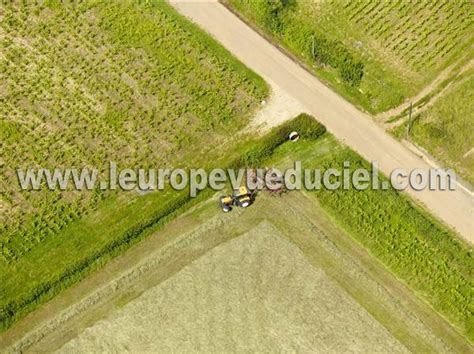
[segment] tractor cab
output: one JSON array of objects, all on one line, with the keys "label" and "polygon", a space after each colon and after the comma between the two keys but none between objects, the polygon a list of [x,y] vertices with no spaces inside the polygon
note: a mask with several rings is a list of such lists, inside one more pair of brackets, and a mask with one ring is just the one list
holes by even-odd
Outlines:
[{"label": "tractor cab", "polygon": [[239,189],[234,191],[233,196],[234,204],[243,208],[247,207],[251,204],[252,200],[252,193],[245,187],[240,187]]},{"label": "tractor cab", "polygon": [[253,193],[249,191],[246,187],[240,187],[239,189],[235,190],[231,196],[221,196],[219,200],[219,205],[223,211],[227,213],[232,210],[232,206],[235,205],[243,208],[247,208],[251,204],[253,200]]}]

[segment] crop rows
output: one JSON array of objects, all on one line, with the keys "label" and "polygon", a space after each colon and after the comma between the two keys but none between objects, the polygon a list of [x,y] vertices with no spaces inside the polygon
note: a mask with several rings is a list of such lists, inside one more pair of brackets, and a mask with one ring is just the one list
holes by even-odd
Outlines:
[{"label": "crop rows", "polygon": [[421,71],[431,67],[435,67],[455,50],[461,48],[472,40],[474,31],[473,30],[474,8],[471,1],[458,1],[444,0],[442,1],[395,1],[391,2],[377,1],[351,1],[342,6],[342,11],[350,22],[354,22],[360,25],[363,30],[379,42],[388,51],[417,71]]},{"label": "crop rows", "polygon": [[[472,302],[473,290],[470,284],[473,261],[467,246],[458,241],[447,230],[421,211],[402,195],[394,191],[366,190],[362,192],[352,189],[331,191],[323,189],[314,192],[322,205],[336,217],[346,229],[401,279],[424,296],[432,306],[458,325],[472,338],[473,332],[470,323],[472,316]],[[346,149],[329,157],[317,164],[322,169],[342,167],[344,161],[351,160],[351,168],[363,167],[368,168],[368,164],[354,153]]]},{"label": "crop rows", "polygon": [[2,6],[0,72],[0,143],[2,176],[0,183],[0,259],[7,262],[17,259],[40,243],[42,239],[56,233],[69,223],[95,208],[104,195],[100,191],[80,192],[69,190],[63,193],[20,191],[15,174],[15,168],[96,167],[104,170],[108,161],[115,161],[124,167],[148,167],[180,162],[183,156],[189,156],[200,146],[202,155],[213,148],[201,143],[204,138],[224,141],[225,128],[245,124],[245,120],[236,121],[235,117],[243,115],[247,107],[258,102],[265,93],[245,75],[236,71],[229,62],[218,56],[190,31],[176,22],[161,4],[153,7],[102,3],[93,5],[59,6],[8,4]]}]

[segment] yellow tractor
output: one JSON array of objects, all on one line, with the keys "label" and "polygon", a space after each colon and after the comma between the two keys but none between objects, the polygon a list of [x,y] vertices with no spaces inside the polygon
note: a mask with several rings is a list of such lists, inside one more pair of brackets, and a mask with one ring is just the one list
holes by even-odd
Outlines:
[{"label": "yellow tractor", "polygon": [[221,196],[220,199],[220,206],[224,213],[225,211],[226,213],[232,210],[233,200],[231,196]]},{"label": "yellow tractor", "polygon": [[248,207],[252,203],[253,199],[253,193],[249,191],[246,187],[241,187],[237,190],[235,190],[231,196],[224,196],[220,197],[220,207],[224,212],[228,212],[232,210],[232,206],[235,205],[244,208]]}]

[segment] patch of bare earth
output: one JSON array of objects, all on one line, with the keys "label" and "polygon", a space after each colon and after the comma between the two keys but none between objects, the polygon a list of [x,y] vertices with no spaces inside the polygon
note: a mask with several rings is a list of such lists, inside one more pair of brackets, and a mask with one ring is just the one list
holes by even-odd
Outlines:
[{"label": "patch of bare earth", "polygon": [[308,111],[299,101],[295,99],[286,91],[274,83],[267,80],[271,88],[270,96],[268,100],[261,103],[261,109],[256,114],[252,122],[249,127],[249,129],[256,129],[267,130],[279,125],[288,120],[292,119],[299,114]]}]

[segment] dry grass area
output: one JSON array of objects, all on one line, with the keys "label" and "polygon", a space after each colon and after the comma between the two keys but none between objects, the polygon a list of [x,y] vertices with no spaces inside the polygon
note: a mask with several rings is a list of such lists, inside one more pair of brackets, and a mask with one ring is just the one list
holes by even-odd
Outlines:
[{"label": "dry grass area", "polygon": [[39,325],[13,344],[10,349],[35,352],[59,350],[63,352],[182,351],[283,351],[365,352],[369,351],[462,352],[466,350],[466,343],[450,326],[387,271],[333,222],[315,202],[301,193],[292,193],[280,198],[261,195],[249,210],[235,210],[229,214],[222,214],[213,203],[203,203],[171,223],[153,237],[149,238],[55,300],[46,308],[25,321],[38,321]]},{"label": "dry grass area", "polygon": [[314,268],[302,252],[269,222],[263,222],[247,233],[215,248],[163,283],[151,289],[108,318],[87,329],[77,338],[66,344],[59,352],[108,352],[115,351],[150,352],[189,351],[210,349],[217,352],[233,350],[240,351],[307,351],[315,349],[322,352],[333,351],[363,352],[367,350],[398,352],[406,351],[405,347],[397,340],[347,293],[320,269]]}]

